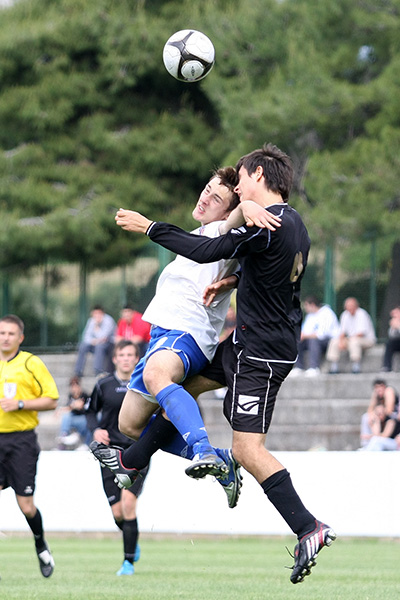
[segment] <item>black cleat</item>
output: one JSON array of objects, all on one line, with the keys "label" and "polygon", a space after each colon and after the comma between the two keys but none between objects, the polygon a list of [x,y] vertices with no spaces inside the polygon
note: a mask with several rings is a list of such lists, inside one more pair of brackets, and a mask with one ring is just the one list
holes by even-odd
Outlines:
[{"label": "black cleat", "polygon": [[51,553],[46,542],[45,544],[45,548],[40,551],[36,550],[39,561],[39,564],[42,575],[46,578],[50,577],[54,571],[55,563]]},{"label": "black cleat", "polygon": [[316,564],[316,557],[320,550],[325,546],[330,546],[336,538],[335,532],[327,525],[319,521],[316,521],[316,528],[310,533],[302,537],[295,546],[294,553],[295,564],[292,568],[292,573],[290,579],[293,584],[299,583],[303,581],[305,577],[311,574],[311,570]]},{"label": "black cleat", "polygon": [[217,481],[221,484],[227,496],[229,508],[235,508],[238,502],[243,479],[240,470],[240,465],[233,456],[231,449],[216,449],[217,454],[223,459],[229,468],[229,472],[222,477],[216,477]]},{"label": "black cleat", "polygon": [[115,481],[119,488],[128,488],[132,486],[139,474],[138,470],[134,468],[125,468],[122,463],[121,458],[121,450],[118,448],[105,445],[96,441],[92,441],[89,446],[89,449],[100,463],[111,470],[115,475]]}]

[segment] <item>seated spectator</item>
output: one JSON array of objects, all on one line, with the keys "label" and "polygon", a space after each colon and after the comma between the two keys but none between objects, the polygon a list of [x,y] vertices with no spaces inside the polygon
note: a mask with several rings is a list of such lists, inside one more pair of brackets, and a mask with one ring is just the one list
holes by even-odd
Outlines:
[{"label": "seated spectator", "polygon": [[374,410],[371,421],[371,433],[367,442],[361,449],[367,451],[393,451],[400,450],[400,413],[391,418],[387,416],[383,405],[377,405]]},{"label": "seated spectator", "polygon": [[327,353],[327,359],[331,364],[329,373],[334,374],[339,373],[338,363],[340,358],[340,354],[347,351],[349,354],[352,365],[352,373],[357,374],[361,372],[361,361],[363,352],[367,349],[371,348],[376,342],[376,338],[373,324],[370,316],[367,311],[360,307],[357,298],[350,297],[345,300],[344,306],[344,310],[340,316],[340,328],[339,335],[331,339],[328,346]]},{"label": "seated spectator", "polygon": [[373,423],[376,423],[378,416],[383,413],[380,409],[377,414],[376,408],[382,406],[384,417],[388,419],[392,419],[396,417],[399,407],[399,395],[395,389],[391,386],[387,385],[386,381],[382,379],[376,379],[373,383],[373,389],[367,411],[362,417],[361,422],[361,446],[365,446],[369,441],[373,434]]},{"label": "seated spectator", "polygon": [[87,447],[91,440],[91,433],[88,427],[87,423],[85,405],[88,398],[88,394],[82,390],[81,384],[78,376],[73,376],[69,383],[69,393],[66,406],[60,408],[62,415],[60,431],[60,435],[58,439],[59,449],[64,450],[74,449],[83,444]]},{"label": "seated spectator", "polygon": [[311,377],[317,376],[320,372],[321,361],[326,352],[329,343],[332,338],[338,335],[339,331],[339,322],[335,313],[328,304],[321,305],[320,301],[314,296],[307,296],[304,301],[304,308],[306,315],[302,325],[300,341],[298,348],[298,359],[291,374],[296,375],[302,373],[305,368],[305,357],[308,352],[308,366],[304,376]]},{"label": "seated spectator", "polygon": [[396,352],[400,352],[400,305],[391,310],[390,315],[388,335],[388,339],[385,346],[385,350],[384,354],[383,363],[381,370],[383,372],[388,372],[392,371],[393,356]]},{"label": "seated spectator", "polygon": [[122,340],[128,340],[133,342],[139,346],[140,352],[140,356],[143,356],[147,348],[148,343],[150,340],[150,333],[151,325],[142,319],[142,314],[139,312],[134,310],[131,305],[126,305],[121,312],[121,317],[118,322],[115,338],[115,344]]},{"label": "seated spectator", "polygon": [[94,373],[96,376],[109,370],[109,362],[111,359],[116,324],[112,316],[108,315],[100,305],[95,305],[91,312],[91,316],[88,320],[82,335],[82,340],[79,347],[77,362],[75,368],[75,374],[79,377],[83,377],[87,353],[89,352],[94,354]]}]

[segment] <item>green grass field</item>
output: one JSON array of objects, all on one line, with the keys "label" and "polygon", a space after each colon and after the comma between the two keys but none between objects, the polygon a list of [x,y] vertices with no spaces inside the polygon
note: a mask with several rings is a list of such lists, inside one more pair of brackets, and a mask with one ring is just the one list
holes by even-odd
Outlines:
[{"label": "green grass field", "polygon": [[48,540],[56,561],[56,568],[52,577],[46,580],[40,574],[31,536],[10,535],[0,538],[0,598],[7,600],[125,600],[270,600],[384,600],[400,598],[400,577],[399,572],[400,540],[360,539],[338,539],[332,547],[322,550],[312,574],[302,584],[292,585],[289,580],[290,572],[285,566],[291,566],[292,561],[285,548],[293,549],[293,538],[225,537],[152,536],[148,534],[141,536],[142,556],[132,577],[117,577],[115,573],[122,563],[122,541],[118,534],[98,536],[48,534]]}]

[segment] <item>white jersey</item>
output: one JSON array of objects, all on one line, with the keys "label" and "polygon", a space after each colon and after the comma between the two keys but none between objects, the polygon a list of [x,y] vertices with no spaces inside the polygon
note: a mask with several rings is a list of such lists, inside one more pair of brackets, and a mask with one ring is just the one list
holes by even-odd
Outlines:
[{"label": "white jersey", "polygon": [[[203,293],[207,286],[233,273],[238,267],[237,260],[220,260],[212,263],[200,264],[178,255],[174,260],[164,268],[158,280],[155,295],[143,315],[143,320],[168,330],[180,330],[191,334],[208,360],[212,359],[216,349],[230,302],[230,291],[218,295],[210,307],[206,307],[203,303]],[[219,227],[223,221],[216,221],[196,229],[192,233],[212,238],[220,236]]]}]

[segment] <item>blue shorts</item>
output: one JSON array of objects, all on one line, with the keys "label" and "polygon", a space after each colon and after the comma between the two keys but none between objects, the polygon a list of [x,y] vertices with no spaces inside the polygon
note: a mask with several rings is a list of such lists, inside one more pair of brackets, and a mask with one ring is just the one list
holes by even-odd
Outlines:
[{"label": "blue shorts", "polygon": [[191,334],[177,330],[167,330],[160,327],[153,326],[151,332],[151,338],[145,355],[140,360],[136,366],[129,382],[128,389],[137,392],[151,402],[157,403],[153,396],[149,393],[144,384],[143,377],[144,370],[147,360],[151,355],[160,350],[169,350],[174,352],[179,355],[184,367],[184,373],[183,382],[187,377],[195,375],[201,371],[209,362],[195,341]]}]

